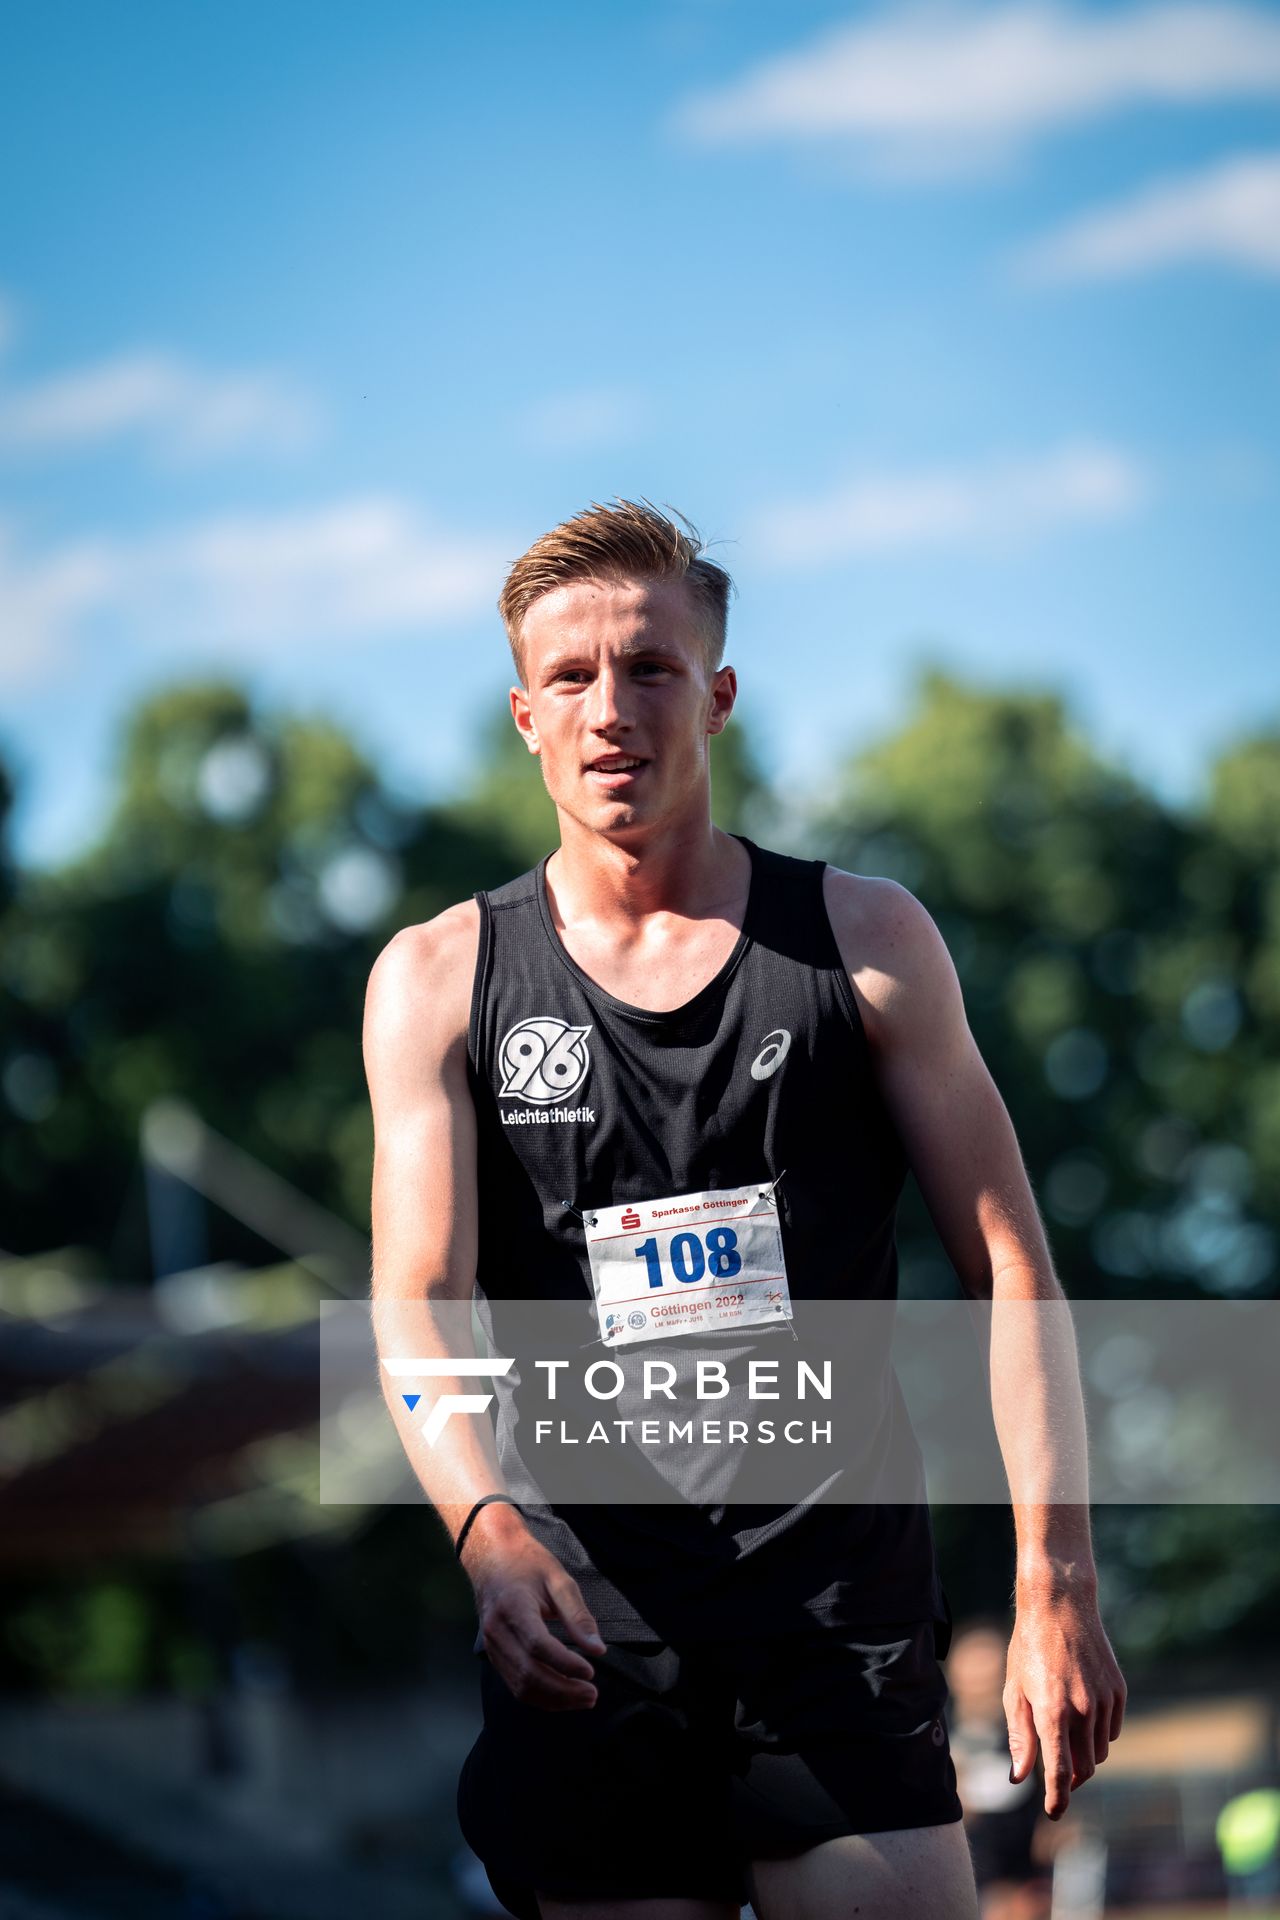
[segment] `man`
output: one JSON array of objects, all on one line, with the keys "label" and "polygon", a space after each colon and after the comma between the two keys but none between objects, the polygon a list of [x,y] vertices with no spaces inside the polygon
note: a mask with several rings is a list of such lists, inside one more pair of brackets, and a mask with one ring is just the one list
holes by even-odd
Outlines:
[{"label": "man", "polygon": [[[730,583],[694,537],[645,504],[591,508],[543,537],[512,567],[500,603],[518,672],[511,713],[557,807],[561,846],[531,874],[397,935],[375,964],[367,1003],[366,1060],[375,1120],[374,1307],[380,1350],[456,1356],[466,1386],[456,1309],[477,1290],[499,1353],[511,1301],[541,1297],[587,1315],[596,1353],[617,1335],[673,1354],[700,1336],[657,1340],[645,1306],[616,1315],[619,1246],[636,1297],[726,1298],[734,1334],[812,1298],[893,1299],[893,1216],[909,1164],[964,1287],[980,1300],[1061,1300],[1010,1120],[970,1036],[953,967],[929,914],[898,884],[770,854],[711,825],[708,747],[733,710],[737,676],[722,660]],[[509,1911],[528,1920],[728,1920],[748,1894],[761,1920],[972,1919],[976,1900],[942,1714],[947,1621],[924,1504],[860,1504],[820,1499],[746,1508],[691,1498],[678,1506],[539,1502],[510,1400],[495,1449],[487,1420],[452,1418],[430,1450],[405,1434],[415,1469],[455,1540],[478,1602],[485,1729],[463,1772],[462,1825]],[[1099,1619],[1086,1508],[1017,1499],[1018,1607],[1004,1690],[1015,1774],[1045,1762],[1047,1813],[1056,1819],[1119,1732],[1125,1687]],[[1078,1380],[1053,1380],[1071,1433],[1053,1433],[1033,1359],[1018,1377],[992,1335],[993,1405],[1007,1463],[1080,1452]],[[720,1207],[737,1227],[644,1238],[644,1221]],[[884,1423],[903,1418],[892,1392],[875,1401]]]}]

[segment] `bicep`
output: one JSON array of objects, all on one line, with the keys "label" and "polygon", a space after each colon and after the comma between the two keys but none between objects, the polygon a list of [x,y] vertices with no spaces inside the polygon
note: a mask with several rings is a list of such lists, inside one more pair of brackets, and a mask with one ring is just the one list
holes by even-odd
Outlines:
[{"label": "bicep", "polygon": [[998,1267],[1026,1259],[1043,1245],[1043,1231],[1010,1115],[966,1023],[962,1034],[947,1037],[945,1069],[920,1059],[913,1049],[885,1060],[880,1083],[928,1210],[965,1290],[985,1294]]},{"label": "bicep", "polygon": [[418,1299],[427,1293],[469,1297],[474,1284],[476,1261],[476,1120],[467,1075],[463,983],[455,954],[415,949],[411,940],[397,953],[395,941],[380,958],[371,977],[365,1020],[364,1053],[374,1124],[372,1212],[375,1293]]},{"label": "bicep", "polygon": [[870,1012],[868,1031],[879,1086],[939,1236],[965,1290],[985,1294],[990,1290],[992,1273],[1008,1263],[1049,1263],[1044,1232],[1012,1121],[969,1026],[958,976],[946,946],[928,911],[904,889],[896,888],[880,921],[871,964],[859,985]]}]

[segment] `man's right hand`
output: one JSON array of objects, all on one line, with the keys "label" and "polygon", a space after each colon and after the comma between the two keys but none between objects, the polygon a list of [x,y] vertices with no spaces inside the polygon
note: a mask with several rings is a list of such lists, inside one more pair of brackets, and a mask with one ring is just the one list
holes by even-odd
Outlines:
[{"label": "man's right hand", "polygon": [[[463,1548],[462,1563],[471,1579],[476,1598],[485,1653],[517,1700],[552,1712],[591,1708],[597,1699],[593,1667],[584,1654],[603,1655],[606,1646],[576,1584],[553,1555],[535,1540],[513,1508],[495,1504],[480,1511]],[[558,1623],[582,1653],[576,1652],[548,1630],[547,1621]]]}]

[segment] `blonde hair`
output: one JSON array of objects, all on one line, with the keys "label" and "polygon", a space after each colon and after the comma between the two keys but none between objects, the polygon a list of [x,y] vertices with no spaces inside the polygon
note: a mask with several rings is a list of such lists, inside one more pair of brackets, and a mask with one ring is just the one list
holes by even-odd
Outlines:
[{"label": "blonde hair", "polygon": [[720,665],[725,645],[729,596],[735,589],[727,571],[705,557],[703,539],[690,521],[673,509],[674,519],[647,502],[619,499],[608,505],[596,503],[542,535],[509,569],[498,604],[521,684],[525,679],[522,628],[525,614],[536,599],[560,586],[587,579],[684,580],[692,596],[706,636],[707,664],[712,673]]}]

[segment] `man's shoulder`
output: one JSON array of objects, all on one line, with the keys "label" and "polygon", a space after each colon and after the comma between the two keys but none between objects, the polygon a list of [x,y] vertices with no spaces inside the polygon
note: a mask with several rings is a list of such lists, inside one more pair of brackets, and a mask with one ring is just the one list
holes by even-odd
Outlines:
[{"label": "man's shoulder", "polygon": [[447,907],[429,919],[401,927],[385,945],[374,964],[373,974],[383,973],[409,978],[421,970],[434,971],[450,967],[466,957],[475,960],[480,930],[480,909],[476,900],[472,898]]},{"label": "man's shoulder", "polygon": [[370,972],[366,997],[366,1027],[394,1033],[420,1024],[440,1036],[466,1035],[480,930],[480,909],[475,899],[456,903],[425,921],[400,928],[381,950]]},{"label": "man's shoulder", "polygon": [[918,995],[935,990],[952,964],[939,930],[924,904],[901,883],[888,877],[855,874],[828,864],[824,874],[824,897],[836,941],[870,1039],[883,1042],[891,1039],[895,1017],[906,1011]]},{"label": "man's shoulder", "polygon": [[921,943],[935,924],[922,902],[901,883],[888,877],[858,874],[827,864],[824,874],[824,895],[832,924],[843,951],[847,941],[851,957],[861,961],[868,956],[887,959],[896,947]]}]

